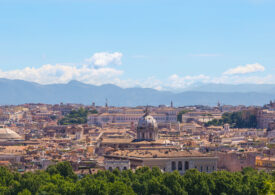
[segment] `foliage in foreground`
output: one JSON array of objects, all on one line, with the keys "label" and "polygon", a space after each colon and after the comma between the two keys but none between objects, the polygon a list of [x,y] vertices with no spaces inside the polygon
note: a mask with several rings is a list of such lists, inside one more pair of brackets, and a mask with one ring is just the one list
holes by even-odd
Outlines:
[{"label": "foliage in foreground", "polygon": [[140,168],[134,174],[131,170],[122,171],[114,170],[113,172],[107,171],[101,171],[96,174],[91,175],[87,175],[80,179],[76,176],[68,162],[63,162],[51,166],[45,171],[28,172],[21,175],[19,173],[10,171],[4,167],[0,167],[0,194],[14,194],[27,195],[31,194],[50,195],[71,195],[90,194],[109,195],[138,194],[142,195],[153,194],[173,195],[194,194],[224,194],[236,194],[234,195],[243,194],[247,195],[258,194],[275,194],[275,173],[271,174],[261,172],[248,168],[240,172],[233,173],[225,171],[216,172],[209,174],[205,173],[201,173],[196,170],[189,170],[182,176],[178,172],[168,173],[163,173],[157,168],[150,169],[146,167]]}]

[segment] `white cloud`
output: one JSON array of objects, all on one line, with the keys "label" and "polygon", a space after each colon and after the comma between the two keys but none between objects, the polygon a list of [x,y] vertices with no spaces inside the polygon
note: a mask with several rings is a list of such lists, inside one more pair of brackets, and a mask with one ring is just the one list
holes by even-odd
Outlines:
[{"label": "white cloud", "polygon": [[239,66],[235,68],[230,69],[224,72],[223,74],[226,75],[243,74],[258,72],[263,72],[265,69],[265,67],[258,63],[254,63],[256,64],[248,64],[243,66]]},{"label": "white cloud", "polygon": [[125,88],[134,87],[153,88],[159,90],[180,90],[188,87],[196,83],[212,83],[235,84],[251,83],[256,84],[275,84],[275,77],[271,74],[263,76],[251,75],[244,75],[248,73],[260,71],[264,71],[265,69],[261,64],[249,64],[231,69],[216,77],[202,74],[198,75],[185,75],[181,76],[177,74],[173,74],[167,78],[162,79],[151,77],[140,79],[122,79],[123,72],[124,71],[109,67],[105,67],[109,64],[120,64],[122,55],[121,53],[117,52],[111,54],[102,52],[104,53],[97,53],[90,57],[92,65],[58,64],[55,65],[47,64],[37,68],[31,67],[27,67],[23,69],[12,70],[4,71],[0,69],[0,78],[14,79],[18,79],[35,82],[42,84],[67,83],[72,80],[77,80],[84,83],[97,85],[108,84],[114,84]]},{"label": "white cloud", "polygon": [[101,68],[97,69],[92,67],[83,66],[77,67],[79,66],[71,66],[59,64],[53,65],[47,64],[37,68],[33,68],[27,67],[23,69],[18,70],[4,71],[0,70],[0,77],[10,79],[18,79],[35,82],[43,84],[62,83],[66,83],[72,80],[76,80],[87,83],[98,85],[111,82],[114,78],[123,74],[123,71],[110,68]]},{"label": "white cloud", "polygon": [[96,53],[91,57],[87,59],[86,60],[87,63],[97,66],[106,66],[112,64],[120,65],[121,63],[121,59],[123,55],[122,53],[118,52],[111,53],[105,52],[98,52],[100,53]]},{"label": "white cloud", "polygon": [[210,82],[213,83],[233,84],[275,84],[275,80],[274,76],[269,74],[270,75],[260,76],[249,76],[231,75],[223,75],[219,77],[217,77],[211,78]]},{"label": "white cloud", "polygon": [[176,89],[180,89],[185,88],[197,82],[208,82],[210,79],[210,77],[202,74],[201,75],[189,76],[185,76],[181,77],[176,74],[175,74],[173,75],[172,75],[168,78],[167,87]]},{"label": "white cloud", "polygon": [[206,83],[227,84],[275,84],[275,77],[271,74],[263,76],[254,76],[234,75],[223,75],[215,77],[211,77],[206,75],[184,76],[180,76],[176,74],[172,75],[171,75],[165,83],[161,85],[163,90],[164,89],[183,89],[192,85],[192,84],[199,83]]},{"label": "white cloud", "polygon": [[114,68],[106,67],[107,65],[116,64],[121,64],[122,53],[118,52],[111,53],[103,52],[95,53],[92,57],[87,60],[92,66],[88,65],[62,64],[54,64],[56,65],[48,64],[43,65],[37,68],[33,67],[27,67],[23,69],[4,71],[0,69],[0,78],[14,79],[18,79],[35,82],[42,84],[66,83],[72,80],[77,80],[82,82],[91,84],[98,85],[109,83],[119,83],[120,81],[118,77],[123,74],[123,70],[118,70]]}]

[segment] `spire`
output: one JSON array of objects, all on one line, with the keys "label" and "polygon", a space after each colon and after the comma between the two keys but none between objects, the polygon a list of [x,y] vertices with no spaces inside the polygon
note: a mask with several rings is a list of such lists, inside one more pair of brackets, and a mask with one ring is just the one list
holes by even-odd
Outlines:
[{"label": "spire", "polygon": [[149,110],[148,105],[147,105],[144,111],[145,115],[144,113],[144,116],[148,116],[149,114]]},{"label": "spire", "polygon": [[106,97],[105,102],[105,107],[108,108],[108,99]]},{"label": "spire", "polygon": [[108,105],[108,99],[106,98],[105,106],[107,109]]},{"label": "spire", "polygon": [[173,101],[171,101],[171,103],[170,107],[173,108]]}]

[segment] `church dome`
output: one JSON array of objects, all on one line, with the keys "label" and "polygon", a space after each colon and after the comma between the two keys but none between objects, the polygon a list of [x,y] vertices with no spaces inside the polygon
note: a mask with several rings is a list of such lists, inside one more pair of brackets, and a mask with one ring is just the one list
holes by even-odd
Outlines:
[{"label": "church dome", "polygon": [[157,124],[156,120],[150,115],[146,114],[144,116],[140,118],[138,124],[138,128],[144,129],[155,128],[153,129],[157,128]]},{"label": "church dome", "polygon": [[149,114],[148,109],[146,109],[145,113],[139,120],[137,128],[137,140],[141,141],[145,140],[146,141],[154,141],[158,139],[158,128],[157,121],[150,115]]},{"label": "church dome", "polygon": [[0,128],[0,140],[4,140],[3,139],[7,140],[14,139],[14,140],[17,139],[22,139],[22,137],[15,132],[10,129],[6,128]]}]

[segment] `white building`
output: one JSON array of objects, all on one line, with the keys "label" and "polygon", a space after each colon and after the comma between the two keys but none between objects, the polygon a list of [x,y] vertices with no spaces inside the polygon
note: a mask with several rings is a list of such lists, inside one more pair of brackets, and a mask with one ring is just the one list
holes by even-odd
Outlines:
[{"label": "white building", "polygon": [[[107,123],[132,123],[137,124],[139,120],[144,114],[145,113],[139,114],[132,114],[112,113],[103,113],[101,114],[92,114],[88,115],[87,121],[88,125],[103,125]],[[153,113],[151,114],[158,123],[177,123],[177,115],[165,114],[159,114]]]},{"label": "white building", "polygon": [[105,160],[104,162],[104,166],[106,170],[110,170],[111,171],[115,169],[122,170],[120,171],[125,170],[131,169],[130,168],[130,160]]}]

